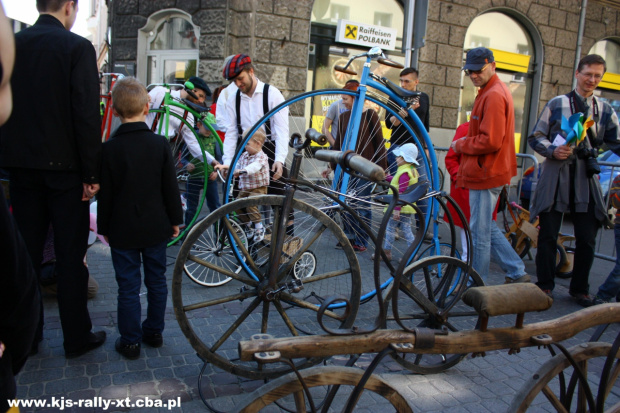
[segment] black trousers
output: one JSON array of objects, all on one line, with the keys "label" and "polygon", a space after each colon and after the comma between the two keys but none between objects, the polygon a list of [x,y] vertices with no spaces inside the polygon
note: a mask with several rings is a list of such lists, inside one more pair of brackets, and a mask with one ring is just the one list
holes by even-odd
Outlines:
[{"label": "black trousers", "polygon": [[16,398],[16,385],[14,377],[21,369],[26,361],[34,340],[40,312],[40,298],[38,285],[29,255],[5,201],[3,188],[0,186],[0,261],[2,265],[0,272],[0,339],[6,347],[4,353],[0,359],[0,412],[5,412],[8,408],[7,400]]},{"label": "black trousers", "polygon": [[[594,208],[594,202],[590,200],[587,213],[576,213],[573,206],[570,212],[574,227],[574,234],[576,238],[576,245],[574,259],[573,274],[570,285],[570,294],[589,294],[589,273],[594,259],[596,238],[600,223],[595,217]],[[555,286],[556,250],[557,239],[561,227],[562,213],[555,211],[539,213],[540,228],[538,238],[538,246],[536,258],[537,284],[541,289],[552,290]]]},{"label": "black trousers", "polygon": [[77,351],[86,344],[92,325],[87,306],[87,294],[88,272],[83,262],[86,253],[89,228],[89,203],[81,200],[83,190],[80,174],[73,172],[35,170],[31,169],[11,169],[10,174],[10,192],[14,216],[31,257],[36,273],[40,274],[44,243],[51,222],[54,232],[54,241],[56,260],[59,315],[63,332],[65,352]]}]

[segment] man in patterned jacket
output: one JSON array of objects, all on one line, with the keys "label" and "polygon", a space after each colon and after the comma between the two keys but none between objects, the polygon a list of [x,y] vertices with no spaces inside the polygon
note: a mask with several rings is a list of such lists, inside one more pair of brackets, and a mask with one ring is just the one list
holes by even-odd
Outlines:
[{"label": "man in patterned jacket", "polygon": [[[573,274],[568,292],[581,306],[588,306],[592,303],[588,282],[590,269],[594,259],[596,235],[601,224],[608,222],[599,180],[594,175],[600,171],[596,159],[599,147],[604,143],[616,154],[620,154],[620,144],[618,118],[609,104],[593,96],[606,70],[605,60],[601,56],[592,54],[581,59],[575,73],[577,87],[568,94],[559,96],[549,101],[543,110],[528,140],[529,145],[538,153],[546,158],[542,166],[541,177],[535,192],[530,213],[533,218],[540,217],[540,227],[536,260],[538,285],[550,297],[554,288],[556,249],[557,238],[565,211],[571,213],[576,240]],[[588,129],[587,137],[575,147],[566,142],[566,133],[561,129],[562,117],[568,119],[572,114],[582,112],[584,119],[590,117],[594,120],[594,125]]]}]

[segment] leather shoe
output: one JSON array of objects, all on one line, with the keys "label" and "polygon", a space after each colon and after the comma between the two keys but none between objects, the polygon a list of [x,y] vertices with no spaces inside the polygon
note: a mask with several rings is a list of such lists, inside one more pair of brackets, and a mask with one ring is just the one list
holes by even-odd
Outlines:
[{"label": "leather shoe", "polygon": [[153,333],[155,334],[148,335],[144,335],[142,338],[142,342],[146,344],[151,347],[158,348],[162,346],[163,344],[163,338],[161,334],[159,333]]},{"label": "leather shoe", "polygon": [[128,359],[134,360],[140,358],[140,351],[141,347],[140,343],[130,344],[123,344],[120,336],[115,343],[115,350],[123,356]]},{"label": "leather shoe", "polygon": [[82,347],[78,349],[73,351],[69,351],[65,350],[65,358],[75,358],[80,356],[88,352],[101,346],[105,342],[106,338],[106,331],[99,331],[94,333],[90,332],[86,343]]}]

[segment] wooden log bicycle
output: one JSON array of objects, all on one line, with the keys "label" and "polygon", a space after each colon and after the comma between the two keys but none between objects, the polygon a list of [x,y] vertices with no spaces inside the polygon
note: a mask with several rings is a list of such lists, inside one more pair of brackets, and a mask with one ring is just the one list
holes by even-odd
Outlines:
[{"label": "wooden log bicycle", "polygon": [[[358,408],[361,394],[371,392],[382,398],[393,409],[381,411],[413,412],[405,398],[387,382],[372,373],[374,369],[385,355],[395,352],[430,353],[472,353],[480,355],[487,351],[506,349],[512,354],[526,347],[548,347],[553,357],[527,380],[510,405],[508,412],[524,412],[535,402],[537,410],[565,412],[620,412],[619,396],[609,397],[613,388],[618,391],[616,381],[620,372],[619,354],[620,334],[614,343],[590,342],[567,348],[559,343],[588,328],[620,321],[620,304],[616,303],[591,307],[556,319],[530,324],[523,324],[525,312],[546,310],[553,302],[533,284],[513,284],[492,287],[476,287],[465,292],[463,300],[478,312],[480,321],[478,329],[454,332],[441,330],[417,329],[413,331],[397,330],[378,330],[368,334],[341,336],[327,335],[276,339],[263,334],[239,343],[239,353],[242,360],[254,360],[260,363],[286,362],[301,357],[325,357],[355,353],[378,353],[366,371],[351,367],[325,366],[294,372],[270,382],[249,394],[236,407],[235,412],[254,412],[270,406],[296,412],[324,411],[331,406],[336,411],[351,412]],[[512,328],[488,328],[489,317],[516,313],[516,323]]]}]

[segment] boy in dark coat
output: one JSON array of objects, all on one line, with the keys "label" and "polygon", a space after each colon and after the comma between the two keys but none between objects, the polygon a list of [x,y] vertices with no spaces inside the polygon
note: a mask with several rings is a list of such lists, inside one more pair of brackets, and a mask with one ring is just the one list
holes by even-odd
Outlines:
[{"label": "boy in dark coat", "polygon": [[[118,326],[121,337],[116,341],[115,349],[126,358],[135,359],[140,356],[141,341],[152,347],[160,347],[163,343],[162,335],[167,297],[166,270],[166,247],[169,239],[179,235],[179,226],[183,221],[183,214],[173,158],[168,142],[165,138],[152,132],[144,122],[149,109],[149,98],[145,87],[134,78],[124,78],[117,82],[112,92],[113,108],[122,123],[115,133],[103,146],[101,181],[101,190],[98,199],[98,231],[109,242],[118,285]],[[144,268],[144,283],[147,289],[148,310],[146,320],[140,326],[141,316],[140,294],[141,281],[140,266],[142,260]]]}]

